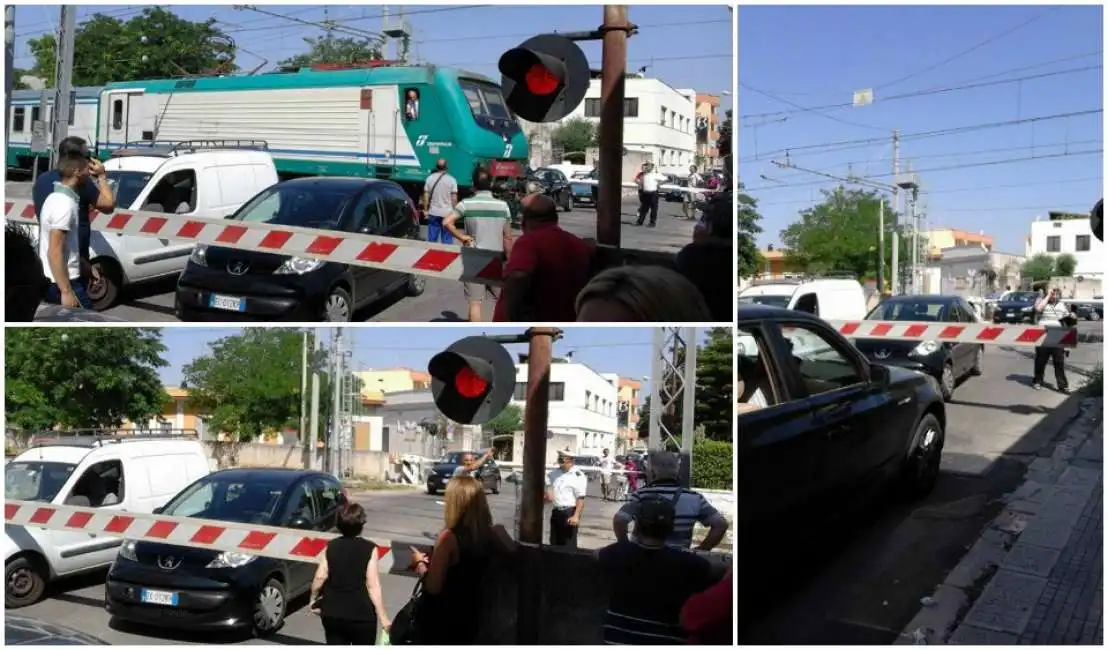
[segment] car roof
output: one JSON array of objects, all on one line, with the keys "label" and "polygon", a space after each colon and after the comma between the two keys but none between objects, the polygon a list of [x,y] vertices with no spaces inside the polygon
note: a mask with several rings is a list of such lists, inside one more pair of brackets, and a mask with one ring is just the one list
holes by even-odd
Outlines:
[{"label": "car roof", "polygon": [[355,192],[370,186],[395,185],[389,180],[354,177],[321,177],[302,177],[283,181],[276,186],[283,187],[297,187],[326,189],[343,192]]},{"label": "car roof", "polygon": [[807,312],[792,310],[785,308],[753,303],[744,303],[739,305],[737,312],[737,320],[742,321],[782,319],[819,321],[817,317]]},{"label": "car roof", "polygon": [[284,468],[231,468],[210,473],[204,478],[218,478],[224,480],[247,482],[253,480],[266,480],[271,483],[282,483],[286,486],[290,485],[303,478],[312,476],[330,478],[336,480],[334,476],[319,471]]},{"label": "car roof", "polygon": [[955,302],[962,297],[956,296],[936,294],[929,294],[927,295],[905,295],[891,296],[882,301],[882,303],[917,302],[921,301],[934,302],[945,302],[943,303]]}]

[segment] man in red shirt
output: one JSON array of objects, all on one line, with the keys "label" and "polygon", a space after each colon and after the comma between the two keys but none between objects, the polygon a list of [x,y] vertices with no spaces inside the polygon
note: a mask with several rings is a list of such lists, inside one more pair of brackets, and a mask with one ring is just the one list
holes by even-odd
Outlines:
[{"label": "man in red shirt", "polygon": [[587,283],[591,270],[594,248],[581,239],[559,227],[557,206],[550,197],[540,194],[530,194],[522,200],[522,235],[513,243],[504,271],[504,286],[494,312],[494,322],[572,322],[576,320],[575,302],[577,295]]}]

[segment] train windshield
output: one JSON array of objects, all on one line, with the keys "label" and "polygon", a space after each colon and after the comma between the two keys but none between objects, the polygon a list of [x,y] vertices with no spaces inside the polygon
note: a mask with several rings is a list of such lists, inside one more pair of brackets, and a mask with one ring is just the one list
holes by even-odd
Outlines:
[{"label": "train windshield", "polygon": [[491,84],[469,80],[462,80],[459,84],[472,112],[475,117],[486,117],[501,120],[514,120],[499,88]]}]

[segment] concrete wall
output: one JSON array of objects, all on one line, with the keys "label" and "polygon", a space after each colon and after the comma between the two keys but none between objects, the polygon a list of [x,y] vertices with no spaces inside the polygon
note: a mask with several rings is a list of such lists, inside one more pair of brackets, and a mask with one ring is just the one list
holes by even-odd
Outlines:
[{"label": "concrete wall", "polygon": [[[235,446],[228,443],[205,442],[211,457],[220,469],[237,466],[246,467],[266,467],[300,469],[305,469],[305,456],[302,448],[298,446],[256,443],[243,444]],[[383,452],[361,451],[351,451],[349,456],[353,474],[383,481],[387,472],[390,468],[389,454]],[[317,463],[322,463],[323,451],[314,449]]]}]

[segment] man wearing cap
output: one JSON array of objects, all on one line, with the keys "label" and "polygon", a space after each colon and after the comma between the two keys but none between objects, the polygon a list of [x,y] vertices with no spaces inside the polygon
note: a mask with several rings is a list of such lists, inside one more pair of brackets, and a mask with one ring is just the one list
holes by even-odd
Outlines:
[{"label": "man wearing cap", "polygon": [[587,476],[574,466],[574,454],[568,451],[559,452],[559,468],[552,471],[547,475],[545,500],[553,505],[550,518],[550,545],[576,548],[578,527],[583,510],[587,488]]}]

